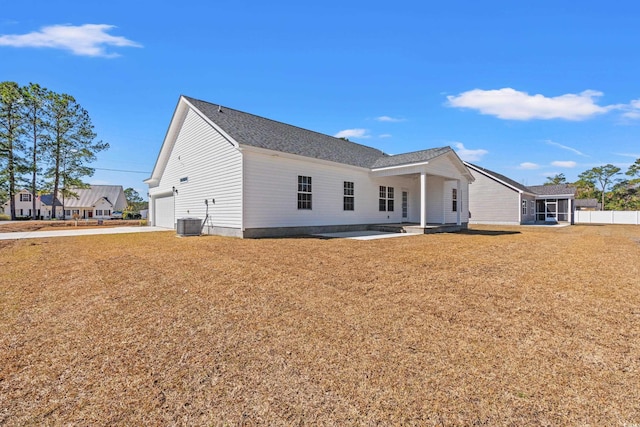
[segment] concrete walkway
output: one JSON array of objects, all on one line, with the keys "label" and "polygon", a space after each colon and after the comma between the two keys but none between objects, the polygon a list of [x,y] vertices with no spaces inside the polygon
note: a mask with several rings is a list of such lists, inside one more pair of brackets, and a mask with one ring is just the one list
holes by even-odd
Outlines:
[{"label": "concrete walkway", "polygon": [[418,236],[421,234],[409,233],[397,233],[376,231],[370,230],[364,231],[340,232],[330,233],[313,234],[313,236],[328,238],[342,238],[356,240],[373,240],[387,238],[393,238],[413,236]]},{"label": "concrete walkway", "polygon": [[175,232],[175,230],[160,227],[150,226],[122,226],[120,227],[88,228],[86,229],[75,229],[71,228],[62,230],[36,231],[20,232],[0,233],[0,240],[12,240],[57,237],[78,236],[113,234],[138,233],[164,231],[171,231]]}]

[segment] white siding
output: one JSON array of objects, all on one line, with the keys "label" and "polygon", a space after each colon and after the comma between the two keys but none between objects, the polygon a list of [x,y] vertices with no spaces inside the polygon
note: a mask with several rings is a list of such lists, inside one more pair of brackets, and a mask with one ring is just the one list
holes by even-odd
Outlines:
[{"label": "white siding", "polygon": [[[245,207],[244,228],[252,228],[355,224],[396,223],[402,222],[401,195],[402,188],[408,189],[411,197],[417,197],[419,192],[415,185],[416,181],[415,176],[385,177],[372,177],[367,170],[335,165],[282,155],[271,155],[248,150],[244,152],[244,203]],[[312,210],[298,210],[297,205],[297,184],[299,175],[312,177]],[[379,211],[378,198],[380,185],[394,187],[394,212]],[[343,181],[354,181],[355,211],[343,211]]]},{"label": "white siding", "polygon": [[[150,195],[170,192],[172,187],[176,187],[175,200],[175,219],[186,217],[197,217],[204,220],[206,213],[205,198],[209,203],[209,218],[208,225],[241,229],[242,225],[242,156],[238,149],[229,142],[193,110],[189,110],[182,126],[177,136],[165,169],[158,186],[150,189]],[[186,181],[180,182],[185,177]]]},{"label": "white siding", "polygon": [[519,192],[482,174],[472,170],[472,173],[476,180],[470,185],[469,206],[469,210],[472,214],[469,223],[519,224],[519,210],[521,209]]}]

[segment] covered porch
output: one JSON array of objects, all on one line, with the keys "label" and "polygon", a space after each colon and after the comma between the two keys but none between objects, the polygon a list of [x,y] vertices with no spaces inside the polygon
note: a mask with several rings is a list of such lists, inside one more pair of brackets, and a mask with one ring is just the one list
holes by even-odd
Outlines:
[{"label": "covered porch", "polygon": [[383,178],[397,177],[408,183],[407,187],[400,188],[401,198],[401,224],[385,224],[390,228],[394,227],[401,228],[399,232],[426,233],[448,231],[458,231],[468,223],[468,185],[473,179],[468,171],[452,150],[444,155],[425,161],[396,165],[385,166],[372,169],[372,176]]}]

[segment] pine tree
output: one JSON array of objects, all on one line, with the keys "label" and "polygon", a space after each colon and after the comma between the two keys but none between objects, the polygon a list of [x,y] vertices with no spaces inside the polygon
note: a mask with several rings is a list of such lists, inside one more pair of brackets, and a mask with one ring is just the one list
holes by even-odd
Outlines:
[{"label": "pine tree", "polygon": [[36,202],[36,195],[38,192],[37,177],[41,169],[39,161],[43,151],[44,137],[46,127],[46,110],[47,106],[48,90],[39,86],[38,84],[31,83],[29,86],[22,88],[25,111],[25,139],[29,141],[30,161],[28,164],[28,168],[31,174],[30,191],[32,195],[32,219],[37,219]]},{"label": "pine tree", "polygon": [[23,106],[23,101],[20,88],[17,83],[5,81],[0,83],[0,165],[4,181],[6,181],[8,188],[8,198],[10,201],[10,218],[15,221],[16,217],[15,202],[16,185],[24,169],[24,160],[22,156],[24,147],[21,136],[24,131],[22,126],[24,121]]}]

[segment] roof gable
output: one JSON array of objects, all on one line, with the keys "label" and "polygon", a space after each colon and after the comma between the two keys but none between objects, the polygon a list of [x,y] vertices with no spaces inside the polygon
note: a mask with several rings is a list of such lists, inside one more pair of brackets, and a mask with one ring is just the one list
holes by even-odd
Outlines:
[{"label": "roof gable", "polygon": [[527,187],[503,175],[485,168],[478,166],[468,162],[463,163],[473,170],[486,176],[503,184],[511,188],[516,191],[533,194],[533,192]]},{"label": "roof gable", "polygon": [[93,185],[88,188],[78,188],[70,189],[71,192],[75,193],[78,197],[70,196],[65,197],[65,208],[84,207],[92,207],[102,199],[106,199],[114,207],[123,192],[122,186],[116,185]]}]

